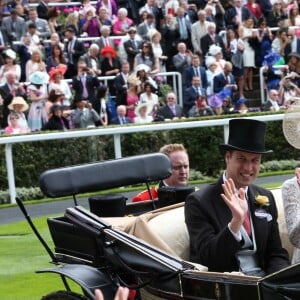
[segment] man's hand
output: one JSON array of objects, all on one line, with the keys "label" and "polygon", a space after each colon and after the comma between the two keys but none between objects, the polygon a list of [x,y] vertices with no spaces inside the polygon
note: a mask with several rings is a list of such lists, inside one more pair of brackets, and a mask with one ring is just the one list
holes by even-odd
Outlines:
[{"label": "man's hand", "polygon": [[229,225],[230,229],[235,233],[237,234],[239,232],[242,225],[246,216],[248,209],[248,204],[246,199],[245,192],[243,188],[240,188],[238,192],[237,193],[236,188],[233,180],[231,178],[227,180],[226,180],[224,184],[222,185],[224,193],[225,194],[221,194],[221,196],[231,211],[232,213],[232,219]]}]

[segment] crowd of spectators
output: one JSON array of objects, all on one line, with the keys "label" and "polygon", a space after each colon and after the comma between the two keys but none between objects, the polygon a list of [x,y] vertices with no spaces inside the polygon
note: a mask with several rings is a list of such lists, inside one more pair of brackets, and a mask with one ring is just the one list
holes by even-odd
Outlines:
[{"label": "crowd of spectators", "polygon": [[[1,129],[7,133],[15,133],[45,130],[66,130],[72,128],[84,128],[114,124],[143,123],[198,116],[231,113],[244,113],[250,110],[247,106],[248,101],[244,94],[254,90],[253,69],[262,67],[268,93],[266,103],[257,110],[277,110],[288,107],[300,93],[300,27],[299,3],[295,0],[265,0],[261,1],[247,0],[99,0],[92,3],[88,0],[83,0],[78,8],[69,5],[51,6],[49,0],[36,1],[24,0],[1,0],[0,53],[0,77]],[[171,83],[171,78],[158,73],[177,71],[182,74],[183,94],[183,108],[177,102],[178,95],[171,91],[161,99],[161,85]],[[23,102],[21,114],[15,108],[17,102]],[[102,76],[113,76],[105,85]],[[27,121],[21,123],[21,117]]]}]

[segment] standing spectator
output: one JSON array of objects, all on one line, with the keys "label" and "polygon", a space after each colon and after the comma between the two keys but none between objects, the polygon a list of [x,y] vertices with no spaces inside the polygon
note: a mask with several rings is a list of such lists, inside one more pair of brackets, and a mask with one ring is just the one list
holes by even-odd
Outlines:
[{"label": "standing spectator", "polygon": [[281,28],[277,31],[277,35],[272,42],[272,51],[275,52],[279,53],[279,55],[284,59],[284,63],[288,61],[288,56],[291,52],[291,39],[288,35],[288,29],[286,28]]},{"label": "standing spectator", "polygon": [[253,19],[257,21],[263,17],[263,13],[259,2],[257,2],[254,0],[247,0],[245,7],[247,7],[251,14]]},{"label": "standing spectator", "polygon": [[35,25],[39,35],[40,36],[43,38],[46,38],[50,36],[50,29],[47,21],[38,17],[37,10],[32,8],[29,11],[29,20],[25,22],[28,29],[29,24],[33,24]]},{"label": "standing spectator", "polygon": [[134,69],[136,69],[138,65],[142,64],[148,66],[150,69],[148,73],[148,75],[152,76],[158,73],[159,71],[159,63],[158,59],[154,55],[152,46],[150,42],[143,42],[142,47],[142,51],[135,56],[134,63]]},{"label": "standing spectator", "polygon": [[160,22],[163,18],[162,7],[158,7],[157,2],[156,0],[146,0],[146,4],[141,8],[141,10],[145,10],[148,13],[150,13],[154,15],[155,24],[155,28],[159,30],[160,28]]},{"label": "standing spectator", "polygon": [[177,17],[176,17],[178,32],[179,30],[179,41],[185,43],[190,50],[192,46],[190,39],[191,37],[191,30],[192,24],[190,20],[186,15],[186,12],[184,8],[183,7],[179,7],[177,10]]},{"label": "standing spectator", "polygon": [[252,16],[249,10],[246,6],[243,6],[242,0],[233,0],[233,7],[232,7],[227,10],[226,11],[225,16],[225,20],[226,28],[230,27],[229,26],[235,30],[237,30],[239,26],[241,26],[243,22]]},{"label": "standing spectator", "polygon": [[147,80],[144,84],[143,89],[144,87],[144,92],[140,94],[139,99],[140,102],[151,102],[154,108],[155,105],[159,105],[159,102],[157,94],[154,93],[154,89],[150,82],[147,82]]},{"label": "standing spectator", "polygon": [[116,76],[114,80],[114,84],[116,91],[116,104],[119,105],[126,105],[126,101],[128,85],[127,84],[127,79],[129,75],[130,69],[129,64],[127,61],[123,61],[121,65],[121,72]]},{"label": "standing spectator", "polygon": [[18,16],[16,10],[13,9],[10,14],[10,16],[4,17],[2,20],[1,29],[5,40],[8,41],[13,48],[13,42],[16,41],[20,41],[23,36],[25,35],[26,31],[25,21],[22,17]]},{"label": "standing spectator", "polygon": [[[120,8],[118,11],[118,15],[116,20],[113,25],[113,34],[118,36],[122,36],[126,35],[129,28],[129,27],[133,25],[133,20],[127,17],[128,13],[127,9],[123,8]],[[115,45],[118,46],[119,46],[120,42],[120,40],[115,40]]]},{"label": "standing spectator", "polygon": [[69,107],[71,106],[72,94],[68,83],[64,80],[63,81],[63,77],[66,71],[66,66],[64,65],[59,65],[58,67],[54,68],[51,69],[48,74],[49,74],[49,82],[48,89],[50,93],[52,89],[56,90],[55,89],[61,90],[64,95],[64,97],[62,101],[62,105]]},{"label": "standing spectator", "polygon": [[110,38],[110,35],[111,31],[110,27],[106,25],[102,25],[100,30],[101,34],[101,36],[97,42],[96,43],[98,44],[100,53],[104,47],[109,46],[114,49],[115,47],[114,41]]},{"label": "standing spectator", "polygon": [[32,51],[31,58],[27,61],[26,66],[26,81],[30,81],[29,79],[30,75],[38,71],[39,72],[45,72],[46,74],[46,66],[42,58],[42,55],[39,49],[35,49]]},{"label": "standing spectator", "polygon": [[45,57],[47,58],[52,55],[52,48],[58,44],[63,52],[65,45],[60,40],[60,36],[57,32],[53,32],[50,37],[50,42],[44,47],[45,53]]},{"label": "standing spectator", "polygon": [[138,95],[140,91],[139,88],[141,82],[140,81],[134,74],[131,74],[127,79],[128,88],[126,102],[127,100],[127,115],[130,119],[132,123],[134,122],[134,118],[136,117],[135,113],[135,109],[139,101],[139,97]]},{"label": "standing spectator", "polygon": [[288,25],[287,22],[288,17],[284,8],[282,0],[274,0],[273,3],[272,11],[271,11],[266,15],[267,25],[267,26],[272,27],[284,27]]},{"label": "standing spectator", "polygon": [[73,13],[68,14],[67,18],[65,20],[65,27],[64,25],[65,30],[70,29],[72,29],[74,33],[75,36],[79,36],[80,31],[79,28],[79,15],[77,11],[75,12],[71,12]]},{"label": "standing spectator", "polygon": [[64,130],[64,131],[69,129],[69,121],[63,115],[63,107],[57,104],[53,104],[51,107],[51,116],[48,121],[43,127],[42,130]]},{"label": "standing spectator", "polygon": [[141,40],[146,41],[147,39],[147,35],[150,29],[155,29],[155,22],[154,15],[151,13],[147,13],[147,15],[146,20],[138,25],[137,29],[139,36],[143,39]]},{"label": "standing spectator", "polygon": [[100,35],[100,31],[101,25],[99,21],[98,17],[95,12],[95,8],[94,7],[90,7],[85,13],[84,22],[82,25],[81,29],[81,33],[85,34],[89,37],[99,37]]},{"label": "standing spectator", "polygon": [[76,75],[76,71],[79,58],[85,53],[85,51],[83,43],[77,40],[74,29],[72,27],[68,27],[65,33],[66,39],[67,37],[67,42],[65,45],[65,50],[64,50],[66,54],[68,59],[67,70],[65,77],[67,78],[71,78]]},{"label": "standing spectator", "polygon": [[83,100],[79,98],[80,99],[74,99],[74,103],[76,107],[71,114],[71,119],[76,128],[86,128],[95,127],[96,123],[100,121],[100,117],[96,111],[92,108],[92,104]]},{"label": "standing spectator", "polygon": [[63,54],[63,51],[59,44],[58,44],[51,46],[52,52],[51,50],[51,55],[47,57],[46,66],[48,72],[49,72],[51,68],[55,68],[59,66],[60,65],[65,65],[67,69],[67,64]]},{"label": "standing spectator", "polygon": [[97,100],[96,99],[96,92],[98,89],[99,85],[99,81],[96,76],[90,75],[88,72],[89,70],[86,65],[83,61],[78,62],[77,75],[72,78],[72,86],[75,93],[74,97],[74,101],[79,99],[82,100],[86,100],[91,102],[92,103]]},{"label": "standing spectator", "polygon": [[101,62],[99,50],[99,46],[97,44],[93,43],[89,48],[88,52],[84,54],[84,55],[80,57],[80,61],[82,61],[86,64],[89,69],[88,73],[92,75],[99,76],[101,75]]},{"label": "standing spectator", "polygon": [[[18,122],[21,127],[24,128],[28,129],[29,132],[31,130],[29,129],[26,116],[24,112],[26,112],[27,111],[29,107],[27,103],[24,99],[24,98],[20,96],[17,96],[13,98],[12,102],[8,105],[8,109],[12,112],[12,111],[16,113],[19,119]],[[8,125],[11,125],[9,118],[8,119]]]},{"label": "standing spectator", "polygon": [[127,124],[131,123],[131,122],[130,118],[126,117],[126,106],[124,105],[119,105],[117,108],[117,117],[116,117],[111,120],[111,124],[121,124],[119,125]]},{"label": "standing spectator", "polygon": [[198,55],[193,55],[192,58],[192,65],[189,67],[185,69],[185,75],[184,73],[185,78],[185,82],[187,87],[191,86],[193,77],[197,76],[200,80],[200,84],[201,88],[206,89],[208,84],[206,75],[205,68],[200,65],[200,59]]},{"label": "standing spectator", "polygon": [[199,20],[193,24],[192,23],[191,32],[191,36],[194,53],[198,54],[202,54],[201,45],[201,38],[205,35],[206,35],[208,31],[207,32],[208,25],[212,22],[206,21],[206,12],[203,10],[199,10],[198,14],[198,18]]},{"label": "standing spectator", "polygon": [[16,80],[19,81],[21,77],[21,69],[19,64],[16,64],[16,54],[13,50],[9,49],[7,49],[4,53],[5,60],[5,64],[0,67],[0,85],[1,85],[5,84],[6,80],[6,73],[9,72],[14,72],[16,76]]},{"label": "standing spectator", "polygon": [[159,109],[156,116],[160,119],[166,120],[167,119],[175,119],[182,118],[183,116],[183,108],[179,105],[177,103],[177,98],[174,92],[171,92],[167,94],[166,99],[166,103],[163,107],[159,108]]},{"label": "standing spectator", "polygon": [[209,96],[213,94],[213,78],[220,73],[217,69],[217,66],[215,57],[211,56],[207,56],[205,62],[207,68],[206,73],[208,84],[206,91],[206,95]]},{"label": "standing spectator", "polygon": [[[119,73],[121,68],[121,64],[116,52],[113,48],[109,46],[105,46],[101,51],[101,56],[102,54],[103,59],[101,63],[101,68],[102,76],[115,76]],[[109,90],[111,95],[114,96],[116,95],[116,91],[113,80],[110,80],[108,83]]]},{"label": "standing spectator", "polygon": [[258,46],[257,34],[256,30],[254,33],[253,29],[254,23],[252,18],[248,18],[250,19],[245,20],[242,26],[240,26],[239,31],[239,35],[242,40],[243,40],[244,44],[243,58],[244,74],[244,90],[247,91],[252,91],[253,89],[253,68],[255,68],[255,52],[256,46]]},{"label": "standing spectator", "polygon": [[[113,21],[117,18],[118,8],[117,4],[115,0],[98,0],[96,4],[96,11],[100,12],[99,11],[101,7],[102,8],[106,10],[108,19],[112,21]],[[106,25],[108,25],[107,23]]]},{"label": "standing spectator", "polygon": [[27,87],[28,97],[31,102],[28,117],[28,124],[32,132],[39,131],[48,120],[46,111],[45,107],[45,103],[48,97],[47,89],[46,84],[48,83],[49,77],[47,73],[45,72],[36,71],[29,76],[30,85]]},{"label": "standing spectator", "polygon": [[201,82],[200,77],[196,76],[195,75],[192,79],[192,85],[185,90],[184,98],[183,102],[184,114],[185,116],[189,116],[189,112],[195,105],[195,103],[197,100],[198,99],[203,96],[203,97],[206,96],[206,90],[202,85],[201,87]]},{"label": "standing spectator", "polygon": [[129,36],[130,38],[126,41],[125,41],[123,45],[127,55],[127,59],[129,63],[130,69],[130,71],[133,71],[134,60],[136,55],[141,52],[141,41],[136,38],[136,33],[137,31],[135,27],[130,27],[128,31]]},{"label": "standing spectator", "polygon": [[9,112],[9,108],[8,107],[11,103],[14,97],[19,96],[20,96],[26,99],[26,92],[23,85],[19,84],[19,83],[16,79],[16,74],[13,72],[7,72],[6,75],[6,82],[4,85],[0,86],[0,94],[3,101],[2,108],[2,114],[1,127],[4,128],[8,125],[7,120]]},{"label": "standing spectator", "polygon": [[21,43],[18,48],[17,52],[19,56],[19,62],[21,70],[21,76],[20,80],[21,82],[25,82],[26,80],[26,63],[30,60],[31,56],[30,39],[31,38],[27,35],[25,36],[23,36],[21,40]]}]

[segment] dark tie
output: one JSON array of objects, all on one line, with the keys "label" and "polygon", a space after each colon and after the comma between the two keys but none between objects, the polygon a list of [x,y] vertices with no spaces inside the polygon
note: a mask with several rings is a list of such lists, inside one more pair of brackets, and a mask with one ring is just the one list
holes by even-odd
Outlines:
[{"label": "dark tie", "polygon": [[199,77],[199,74],[198,67],[195,67],[194,71],[195,69],[195,76]]}]

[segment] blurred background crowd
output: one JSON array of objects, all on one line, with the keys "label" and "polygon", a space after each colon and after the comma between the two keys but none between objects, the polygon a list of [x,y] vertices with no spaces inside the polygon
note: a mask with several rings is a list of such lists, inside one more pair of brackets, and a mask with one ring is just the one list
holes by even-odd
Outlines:
[{"label": "blurred background crowd", "polygon": [[[73,2],[51,1],[3,0],[1,5],[0,48],[0,78],[1,130],[7,134],[24,133],[45,130],[66,130],[76,128],[87,128],[112,124],[145,123],[208,115],[287,109],[300,94],[300,18],[298,1],[292,0],[107,0]],[[254,75],[262,68],[266,90],[266,100],[258,107],[250,107],[248,97],[255,88]],[[180,72],[182,81],[182,95],[178,95],[178,89],[174,89],[173,77],[169,76],[169,72]]]}]

